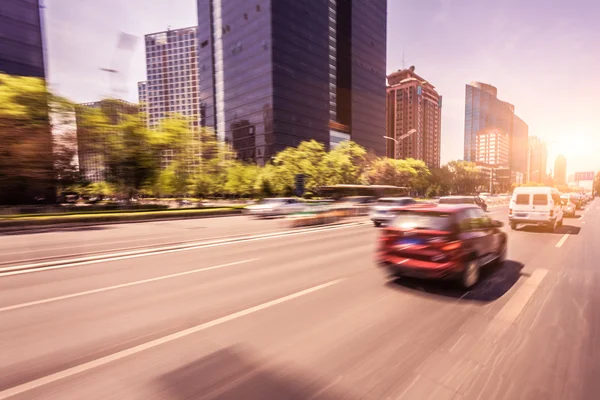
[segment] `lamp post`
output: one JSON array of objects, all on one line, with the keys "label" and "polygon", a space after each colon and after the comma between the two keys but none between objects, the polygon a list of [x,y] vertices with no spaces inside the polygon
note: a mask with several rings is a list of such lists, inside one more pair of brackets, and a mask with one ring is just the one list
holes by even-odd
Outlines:
[{"label": "lamp post", "polygon": [[395,144],[394,149],[394,158],[397,158],[397,152],[396,145],[397,147],[399,141],[404,139],[417,132],[417,130],[415,129],[410,129],[406,134],[402,135],[398,138],[397,139],[389,136],[385,136],[385,134],[383,137],[388,140],[392,140]]}]

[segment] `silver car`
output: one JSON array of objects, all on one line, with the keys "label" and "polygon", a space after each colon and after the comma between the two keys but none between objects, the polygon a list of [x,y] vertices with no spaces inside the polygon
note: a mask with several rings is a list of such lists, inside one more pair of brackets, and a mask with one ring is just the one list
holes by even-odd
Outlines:
[{"label": "silver car", "polygon": [[265,198],[256,204],[245,207],[245,213],[251,216],[264,218],[269,217],[278,217],[300,212],[305,209],[305,204],[296,198]]},{"label": "silver car", "polygon": [[391,197],[387,198],[380,198],[371,209],[370,218],[376,227],[389,224],[395,217],[395,215],[392,211],[397,208],[417,204],[417,201],[409,197],[402,197],[396,198]]}]

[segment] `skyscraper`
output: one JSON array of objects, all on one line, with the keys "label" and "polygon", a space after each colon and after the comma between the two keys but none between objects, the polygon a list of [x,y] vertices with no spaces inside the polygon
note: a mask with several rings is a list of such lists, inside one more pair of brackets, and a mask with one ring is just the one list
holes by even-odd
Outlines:
[{"label": "skyscraper", "polygon": [[509,164],[509,136],[504,130],[491,128],[487,128],[478,132],[476,139],[476,157],[475,162],[481,164],[493,167],[503,167],[508,168]]},{"label": "skyscraper", "polygon": [[154,127],[163,119],[172,114],[178,114],[190,118],[194,126],[199,126],[201,118],[200,113],[198,78],[199,73],[197,53],[198,49],[197,34],[197,27],[192,27],[149,34],[145,36],[147,76],[147,81],[138,83],[139,97],[142,109],[147,115],[149,127]]},{"label": "skyscraper", "polygon": [[528,125],[516,116],[514,106],[497,98],[497,90],[493,85],[477,82],[466,85],[465,110],[464,159],[468,161],[476,161],[477,134],[487,128],[499,129],[508,134],[509,140],[509,166],[512,175],[523,176],[527,171]]},{"label": "skyscraper", "polygon": [[[412,158],[423,160],[430,167],[440,167],[441,129],[441,118],[442,96],[438,94],[433,85],[428,82],[414,72],[414,66],[409,69],[400,70],[388,76],[387,101],[386,136],[390,138],[387,143],[387,150],[386,155],[391,158]],[[409,134],[413,129],[414,133]]]},{"label": "skyscraper", "polygon": [[202,123],[215,129],[218,137],[232,144],[240,158],[264,164],[277,152],[306,140],[314,139],[330,147],[344,140],[351,139],[382,156],[385,152],[384,133],[385,128],[386,0],[331,0],[309,1],[287,0],[198,0],[198,45],[200,100]]},{"label": "skyscraper", "polygon": [[546,143],[536,136],[531,136],[529,139],[529,158],[527,179],[529,182],[542,183],[546,180],[547,163],[548,153]]},{"label": "skyscraper", "polygon": [[0,71],[12,75],[27,76],[45,78],[44,48],[39,0],[2,0],[0,8]]},{"label": "skyscraper", "polygon": [[554,183],[557,185],[566,185],[567,181],[567,161],[564,155],[559,155],[556,159],[554,165]]}]

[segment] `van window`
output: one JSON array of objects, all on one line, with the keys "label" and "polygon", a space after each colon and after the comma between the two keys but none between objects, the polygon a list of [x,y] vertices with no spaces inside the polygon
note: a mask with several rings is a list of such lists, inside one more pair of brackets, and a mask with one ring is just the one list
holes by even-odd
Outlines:
[{"label": "van window", "polygon": [[547,205],[548,203],[548,196],[545,194],[534,194],[533,197],[533,205]]},{"label": "van window", "polygon": [[516,197],[516,201],[515,199],[516,204],[521,205],[529,205],[530,197],[530,195],[528,194],[518,194]]}]

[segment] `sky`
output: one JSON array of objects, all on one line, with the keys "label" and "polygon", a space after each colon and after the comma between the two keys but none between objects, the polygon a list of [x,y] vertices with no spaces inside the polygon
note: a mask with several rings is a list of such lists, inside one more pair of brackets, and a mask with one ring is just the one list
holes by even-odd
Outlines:
[{"label": "sky", "polygon": [[[548,142],[549,153],[548,171],[552,169],[557,154],[567,156],[568,172],[600,170],[600,104],[597,99],[600,89],[600,50],[600,30],[596,27],[600,17],[600,1],[591,0],[388,0],[388,73],[414,65],[418,74],[432,83],[443,96],[442,129],[442,163],[463,157],[465,84],[476,80],[497,86],[499,99],[515,104],[516,114],[528,124],[530,136],[538,136]],[[196,25],[196,0],[44,0],[44,9],[49,80],[52,90],[77,102],[94,101],[107,96],[116,96],[133,102],[137,102],[137,82],[145,79],[143,34]],[[122,32],[136,37],[134,45],[127,50],[117,48]],[[116,75],[104,72],[101,67],[123,71]]]}]

